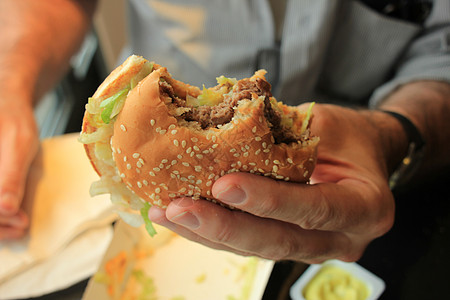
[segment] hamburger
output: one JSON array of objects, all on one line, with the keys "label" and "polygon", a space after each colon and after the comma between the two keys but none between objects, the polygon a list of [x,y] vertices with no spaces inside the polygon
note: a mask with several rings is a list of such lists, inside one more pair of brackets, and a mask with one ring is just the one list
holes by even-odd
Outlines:
[{"label": "hamburger", "polygon": [[310,124],[312,119],[311,106],[306,112],[279,102],[271,95],[271,86],[266,79],[264,70],[256,71],[252,77],[239,80],[222,76],[218,77],[216,86],[199,88],[174,79],[167,69],[142,57],[133,55],[107,77],[87,103],[80,138],[93,167],[101,179],[91,185],[91,195],[110,193],[112,201],[120,207],[119,213],[129,224],[138,225],[143,220],[131,211],[136,210],[145,221],[149,206],[155,205],[164,209],[174,199],[184,196],[206,199],[217,203],[212,194],[211,189],[215,181],[226,174],[234,172],[246,172],[281,180],[300,183],[307,183],[315,166],[317,147],[319,139],[310,133]]}]

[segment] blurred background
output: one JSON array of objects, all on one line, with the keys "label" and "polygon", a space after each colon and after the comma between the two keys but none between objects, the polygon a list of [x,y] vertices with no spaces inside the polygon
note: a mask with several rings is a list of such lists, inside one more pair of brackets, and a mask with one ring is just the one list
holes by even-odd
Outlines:
[{"label": "blurred background", "polygon": [[83,44],[78,53],[71,60],[71,68],[69,72],[56,87],[42,98],[35,110],[35,114],[40,132],[40,138],[44,138],[62,134],[80,131],[84,112],[85,103],[104,79],[118,64],[121,51],[126,41],[125,8],[125,0],[103,0],[99,2],[91,32],[87,35]]}]

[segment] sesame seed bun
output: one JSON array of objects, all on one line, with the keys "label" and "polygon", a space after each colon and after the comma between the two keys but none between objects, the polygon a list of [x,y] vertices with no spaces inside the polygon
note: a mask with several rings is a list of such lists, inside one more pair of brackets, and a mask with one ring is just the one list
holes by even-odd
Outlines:
[{"label": "sesame seed bun", "polygon": [[[289,126],[298,140],[285,143],[276,142],[273,133],[272,123],[268,122],[265,97],[251,93],[251,99],[241,99],[234,108],[234,114],[230,122],[202,129],[198,122],[183,119],[184,108],[175,108],[170,104],[167,95],[161,93],[160,81],[164,81],[171,86],[178,98],[197,97],[203,92],[198,88],[173,79],[166,69],[153,63],[153,71],[129,91],[119,114],[106,127],[103,138],[85,145],[86,152],[94,167],[100,176],[112,178],[109,182],[125,187],[140,199],[163,208],[173,199],[182,196],[207,199],[214,201],[211,191],[212,186],[217,179],[226,174],[234,172],[247,172],[269,177],[275,179],[303,183],[308,182],[315,165],[318,139],[309,133],[309,125],[305,127],[305,119],[309,118],[308,113],[276,102],[274,98],[270,97],[279,112],[294,121]],[[140,73],[143,66],[147,61],[140,57],[132,56],[109,76],[92,97],[99,103],[118,92]],[[89,135],[99,130],[101,124],[92,113],[86,111],[82,129],[83,133]],[[258,71],[248,81],[265,80],[263,71]],[[109,155],[111,159],[103,159]]]}]

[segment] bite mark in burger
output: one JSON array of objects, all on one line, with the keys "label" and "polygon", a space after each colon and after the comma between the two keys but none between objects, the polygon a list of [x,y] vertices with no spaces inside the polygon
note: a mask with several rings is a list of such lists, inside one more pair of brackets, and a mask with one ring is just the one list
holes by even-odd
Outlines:
[{"label": "bite mark in burger", "polygon": [[[278,180],[307,183],[315,165],[318,139],[310,133],[311,109],[304,111],[277,102],[271,93],[271,87],[264,77],[265,70],[257,71],[252,77],[238,80],[222,76],[217,78],[217,86],[203,89],[183,83],[171,77],[167,69],[138,56],[131,56],[107,77],[87,104],[80,139],[85,145],[86,152],[101,179],[91,186],[91,194],[110,193],[113,202],[125,207],[143,212],[152,204],[165,209],[172,199],[188,195],[195,199],[202,198],[215,202],[211,192],[212,185],[220,177],[233,172],[246,172],[269,177]],[[127,221],[139,226],[139,221],[129,212],[124,210],[118,213]]]}]

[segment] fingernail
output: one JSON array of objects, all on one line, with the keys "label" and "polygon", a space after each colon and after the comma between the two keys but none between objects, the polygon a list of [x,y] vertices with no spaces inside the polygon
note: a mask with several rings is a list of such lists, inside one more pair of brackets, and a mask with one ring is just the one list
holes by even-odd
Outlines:
[{"label": "fingernail", "polygon": [[200,223],[198,219],[192,212],[188,211],[185,211],[171,218],[171,221],[178,224],[188,228],[191,229],[197,229],[200,225]]},{"label": "fingernail", "polygon": [[246,198],[246,193],[239,187],[235,185],[232,185],[227,188],[217,193],[216,198],[217,196],[217,199],[223,202],[230,204],[234,204],[234,205],[242,203]]},{"label": "fingernail", "polygon": [[165,210],[155,206],[151,206],[148,212],[148,217],[152,222],[156,222],[157,223],[162,221],[165,217]]}]

